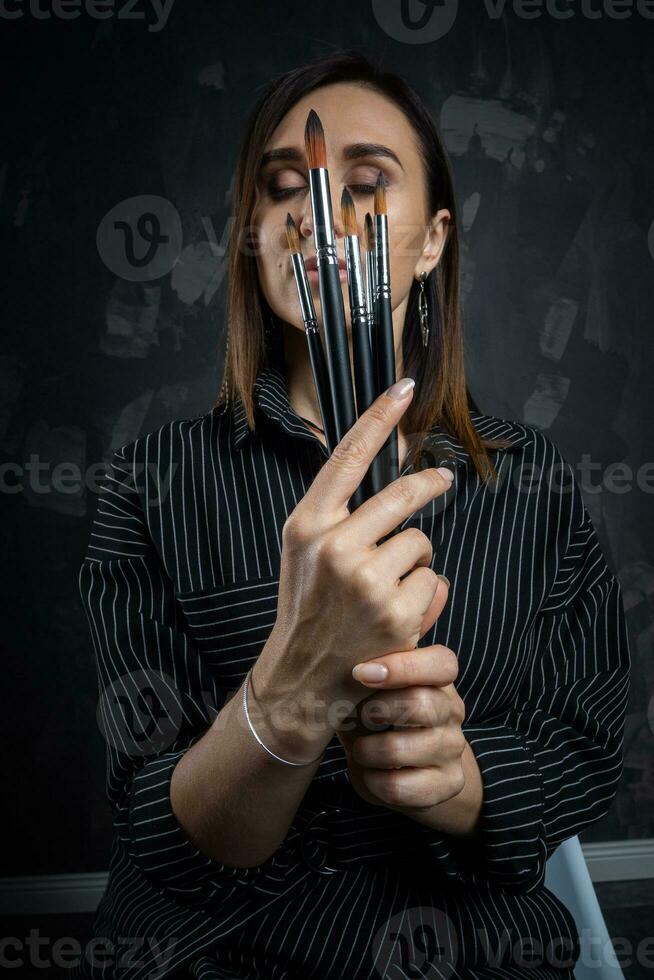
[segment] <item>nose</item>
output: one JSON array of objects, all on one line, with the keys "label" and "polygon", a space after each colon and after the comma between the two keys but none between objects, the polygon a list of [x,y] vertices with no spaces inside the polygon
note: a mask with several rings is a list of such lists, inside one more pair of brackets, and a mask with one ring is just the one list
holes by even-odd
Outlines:
[{"label": "nose", "polygon": [[[330,187],[334,233],[337,240],[344,238],[344,229],[341,208],[341,198],[342,186],[333,184],[330,180]],[[299,231],[300,235],[307,238],[314,235],[313,221],[313,217],[311,205],[310,193],[306,193],[299,226]]]}]

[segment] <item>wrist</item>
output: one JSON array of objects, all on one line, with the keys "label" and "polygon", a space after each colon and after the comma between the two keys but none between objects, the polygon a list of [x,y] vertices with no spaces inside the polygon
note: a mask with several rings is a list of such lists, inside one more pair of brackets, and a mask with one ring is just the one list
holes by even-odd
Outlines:
[{"label": "wrist", "polygon": [[[315,697],[311,691],[298,690],[297,686],[281,679],[268,669],[267,663],[259,658],[250,672],[247,694],[248,712],[252,723],[261,739],[272,751],[292,761],[313,759],[323,752],[335,734],[335,730],[329,719],[329,704]],[[242,701],[242,688],[240,695]]]}]

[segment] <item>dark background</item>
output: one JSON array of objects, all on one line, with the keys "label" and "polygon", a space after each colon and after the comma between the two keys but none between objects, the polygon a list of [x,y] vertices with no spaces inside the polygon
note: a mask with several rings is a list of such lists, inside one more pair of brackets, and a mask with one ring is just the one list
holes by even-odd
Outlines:
[{"label": "dark background", "polygon": [[[91,637],[78,595],[77,577],[96,503],[92,468],[114,449],[171,419],[196,416],[210,410],[220,388],[224,338],[224,247],[230,219],[229,185],[245,117],[268,78],[332,47],[356,46],[376,55],[414,84],[433,110],[452,160],[463,231],[463,289],[470,388],[482,411],[543,428],[574,465],[586,454],[597,467],[582,487],[610,565],[622,582],[634,663],[622,785],[608,816],[583,833],[582,842],[654,837],[654,530],[652,519],[654,420],[652,412],[654,227],[653,24],[634,9],[622,20],[611,16],[594,0],[595,18],[571,1],[572,18],[525,17],[508,1],[500,18],[491,16],[495,3],[444,4],[438,15],[457,14],[445,35],[428,43],[408,43],[384,27],[383,3],[219,3],[178,0],[159,31],[150,4],[138,3],[127,20],[117,0],[111,18],[41,16],[24,4],[6,2],[21,18],[0,17],[2,72],[0,175],[2,350],[0,358],[0,449],[3,557],[0,568],[3,611],[1,700],[6,876],[106,870],[111,838],[110,813],[104,798],[104,746],[96,720],[97,690]],[[155,209],[170,240],[145,271],[130,263],[122,239],[97,238],[102,220],[113,209],[134,216]],[[616,462],[628,464],[622,492],[599,488]],[[55,477],[60,463],[77,465],[83,480]]]}]

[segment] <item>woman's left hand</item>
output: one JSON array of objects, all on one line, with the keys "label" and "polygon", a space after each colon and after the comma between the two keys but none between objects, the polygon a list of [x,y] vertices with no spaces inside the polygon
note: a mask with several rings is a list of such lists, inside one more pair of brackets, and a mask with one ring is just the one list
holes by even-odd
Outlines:
[{"label": "woman's left hand", "polygon": [[[465,706],[452,683],[458,675],[458,660],[454,652],[441,644],[388,654],[366,663],[384,664],[388,669],[388,677],[378,682],[360,681],[374,691],[338,724],[336,731],[347,755],[350,780],[355,791],[367,802],[397,810],[423,810],[431,808],[459,794],[466,783],[462,758],[467,745],[461,726],[465,718]],[[356,666],[352,676],[360,680]],[[381,725],[383,730],[375,730],[375,725]]]}]

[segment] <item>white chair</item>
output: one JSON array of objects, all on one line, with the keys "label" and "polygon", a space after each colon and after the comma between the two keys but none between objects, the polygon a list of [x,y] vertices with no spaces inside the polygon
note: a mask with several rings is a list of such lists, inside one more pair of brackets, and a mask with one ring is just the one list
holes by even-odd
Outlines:
[{"label": "white chair", "polygon": [[545,886],[555,894],[568,908],[576,921],[580,937],[580,954],[575,970],[575,980],[624,980],[624,974],[617,960],[598,901],[578,836],[573,836],[562,843],[546,863]]}]

